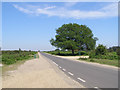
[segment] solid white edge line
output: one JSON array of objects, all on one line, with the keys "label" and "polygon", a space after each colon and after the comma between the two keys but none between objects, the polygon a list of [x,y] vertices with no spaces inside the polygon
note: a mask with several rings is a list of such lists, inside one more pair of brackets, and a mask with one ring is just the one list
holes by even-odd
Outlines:
[{"label": "solid white edge line", "polygon": [[80,78],[76,78],[79,80],[83,82],[87,82],[86,81]]},{"label": "solid white edge line", "polygon": [[70,72],[68,72],[69,74],[73,76],[73,75],[75,75]]},{"label": "solid white edge line", "polygon": [[61,68],[60,65],[59,68]]}]

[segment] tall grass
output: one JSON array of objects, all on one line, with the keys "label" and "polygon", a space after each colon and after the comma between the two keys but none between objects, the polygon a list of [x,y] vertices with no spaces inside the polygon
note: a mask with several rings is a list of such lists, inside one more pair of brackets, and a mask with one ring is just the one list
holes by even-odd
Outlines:
[{"label": "tall grass", "polygon": [[2,63],[8,65],[16,63],[17,61],[26,60],[34,57],[34,53],[35,54],[38,52],[30,51],[20,51],[14,50],[16,51],[2,51]]}]

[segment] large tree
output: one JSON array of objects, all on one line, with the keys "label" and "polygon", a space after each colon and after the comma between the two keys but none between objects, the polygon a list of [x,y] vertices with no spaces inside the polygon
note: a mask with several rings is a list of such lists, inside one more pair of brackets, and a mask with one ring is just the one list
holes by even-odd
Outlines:
[{"label": "large tree", "polygon": [[74,50],[91,50],[95,48],[96,42],[98,39],[95,37],[93,37],[93,34],[89,27],[88,27],[85,25],[81,25],[74,23],[73,24],[71,23],[67,24],[65,24],[58,28],[56,31],[57,34],[55,35],[55,39],[52,38],[50,41],[51,45],[55,46],[55,47],[63,49],[72,50],[72,54],[74,54]]}]

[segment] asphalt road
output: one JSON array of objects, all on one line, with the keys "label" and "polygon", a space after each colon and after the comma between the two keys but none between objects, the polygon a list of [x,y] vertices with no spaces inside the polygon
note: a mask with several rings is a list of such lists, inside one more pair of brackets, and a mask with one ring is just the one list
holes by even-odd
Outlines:
[{"label": "asphalt road", "polygon": [[57,57],[47,54],[43,53],[40,54],[46,57],[50,60],[52,60],[55,65],[59,67],[57,68],[59,68],[66,74],[70,77],[77,81],[84,86],[88,88],[118,88],[118,69],[111,68],[105,67],[94,65],[89,64],[76,61],[74,61],[70,60]]}]

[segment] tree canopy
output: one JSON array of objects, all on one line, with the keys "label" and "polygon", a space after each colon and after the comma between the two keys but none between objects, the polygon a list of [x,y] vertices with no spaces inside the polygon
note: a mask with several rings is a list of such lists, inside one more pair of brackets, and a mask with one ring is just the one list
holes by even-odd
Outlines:
[{"label": "tree canopy", "polygon": [[81,25],[74,23],[68,23],[70,24],[65,24],[60,27],[57,29],[56,28],[56,32],[55,39],[52,38],[50,41],[51,45],[55,46],[55,47],[63,49],[72,50],[73,55],[74,54],[74,50],[90,50],[95,49],[96,41],[98,40],[97,37],[93,37],[93,34],[90,28],[85,25]]}]

